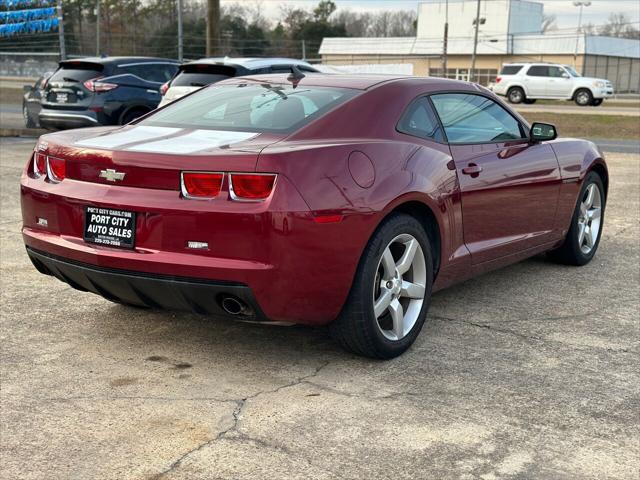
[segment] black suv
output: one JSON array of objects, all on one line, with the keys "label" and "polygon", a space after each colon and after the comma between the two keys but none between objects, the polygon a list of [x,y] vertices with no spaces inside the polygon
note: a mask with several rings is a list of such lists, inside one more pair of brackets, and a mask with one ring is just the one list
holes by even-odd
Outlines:
[{"label": "black suv", "polygon": [[42,109],[39,114],[39,124],[46,128],[71,128],[101,125],[123,125],[156,108],[161,99],[159,88],[174,76],[180,64],[175,60],[147,57],[96,57],[61,61],[58,68],[46,83],[41,100]]}]

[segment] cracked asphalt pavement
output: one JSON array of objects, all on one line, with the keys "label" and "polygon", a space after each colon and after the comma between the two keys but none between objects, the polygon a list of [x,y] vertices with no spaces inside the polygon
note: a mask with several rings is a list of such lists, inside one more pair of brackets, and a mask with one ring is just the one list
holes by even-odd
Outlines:
[{"label": "cracked asphalt pavement", "polygon": [[611,183],[603,240],[593,263],[581,268],[558,266],[540,256],[467,282],[434,295],[428,322],[411,350],[391,362],[372,361],[346,354],[329,339],[326,329],[261,326],[187,314],[130,309],[73,289],[55,279],[38,274],[27,259],[20,236],[19,177],[34,141],[4,138],[0,141],[1,337],[1,477],[7,479],[335,479],[435,478],[444,479],[630,479],[639,477],[640,454],[639,279],[640,155],[608,153]]}]

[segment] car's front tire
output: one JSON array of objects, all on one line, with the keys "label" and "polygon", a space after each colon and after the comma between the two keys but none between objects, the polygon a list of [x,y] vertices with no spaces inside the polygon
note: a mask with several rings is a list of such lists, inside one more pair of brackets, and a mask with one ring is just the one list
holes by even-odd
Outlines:
[{"label": "car's front tire", "polygon": [[550,258],[560,263],[579,266],[589,263],[595,254],[599,245],[603,227],[606,198],[602,178],[596,172],[590,172],[584,180],[574,212],[569,230],[562,245],[549,253]]},{"label": "car's front tire", "polygon": [[586,89],[579,89],[575,94],[574,98],[575,102],[578,106],[588,106],[592,104],[593,100],[593,96],[590,90]]},{"label": "car's front tire", "polygon": [[526,100],[526,96],[523,89],[519,87],[513,87],[509,89],[507,95],[508,101],[513,104],[519,104]]},{"label": "car's front tire", "polygon": [[34,128],[37,126],[29,114],[28,109],[26,105],[23,105],[23,115],[25,123],[26,128]]},{"label": "car's front tire", "polygon": [[364,356],[380,359],[389,359],[400,355],[412,345],[424,324],[430,300],[433,278],[433,261],[430,243],[423,226],[413,216],[397,213],[386,218],[371,238],[362,255],[349,296],[341,314],[329,327],[333,336],[345,349]]}]

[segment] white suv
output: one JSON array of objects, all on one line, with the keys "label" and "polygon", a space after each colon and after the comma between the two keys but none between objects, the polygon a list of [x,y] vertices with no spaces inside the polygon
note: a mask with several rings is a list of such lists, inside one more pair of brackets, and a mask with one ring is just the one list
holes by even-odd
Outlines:
[{"label": "white suv", "polygon": [[583,77],[570,66],[544,63],[516,63],[504,65],[492,88],[495,93],[506,97],[512,103],[533,103],[538,99],[556,99],[573,100],[580,106],[598,106],[607,98],[613,96],[613,87],[610,81],[602,79]]}]

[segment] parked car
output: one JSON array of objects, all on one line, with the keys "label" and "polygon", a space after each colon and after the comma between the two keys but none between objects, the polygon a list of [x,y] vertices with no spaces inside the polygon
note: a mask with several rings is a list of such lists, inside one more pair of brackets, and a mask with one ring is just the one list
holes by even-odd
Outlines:
[{"label": "parked car", "polygon": [[549,99],[574,100],[578,106],[599,106],[605,98],[612,97],[614,93],[612,84],[608,80],[581,76],[573,67],[566,65],[560,65],[544,63],[516,63],[504,65],[492,88],[495,93],[506,97],[512,103],[533,103],[539,99]]},{"label": "parked car", "polygon": [[45,86],[41,102],[42,108],[39,114],[39,123],[46,128],[58,129],[103,125],[123,125],[156,108],[160,101],[160,87],[175,74],[179,66],[177,61],[168,59],[148,57],[96,57],[62,61]]},{"label": "parked car", "polygon": [[126,126],[58,132],[41,136],[21,178],[22,232],[29,257],[40,272],[54,276],[77,289],[92,292],[120,304],[226,315],[237,319],[327,325],[345,348],[369,357],[390,358],[399,355],[414,342],[426,318],[432,292],[480,274],[546,251],[557,262],[582,266],[593,259],[601,237],[609,180],[602,152],[590,141],[557,138],[553,125],[528,122],[488,90],[477,85],[445,79],[368,75],[271,75],[231,78],[210,86]]},{"label": "parked car", "polygon": [[41,107],[41,101],[43,89],[48,79],[52,74],[54,72],[46,72],[41,76],[39,77],[33,85],[24,85],[23,89],[24,91],[22,106],[23,117],[27,128],[34,128],[39,126],[38,117]]},{"label": "parked car", "polygon": [[221,57],[219,58],[206,58],[181,65],[174,78],[162,86],[161,91],[163,96],[159,106],[163,106],[207,85],[232,77],[261,74],[278,73],[289,73],[294,65],[302,72],[319,72],[312,65],[304,61],[286,58],[239,58]]}]

